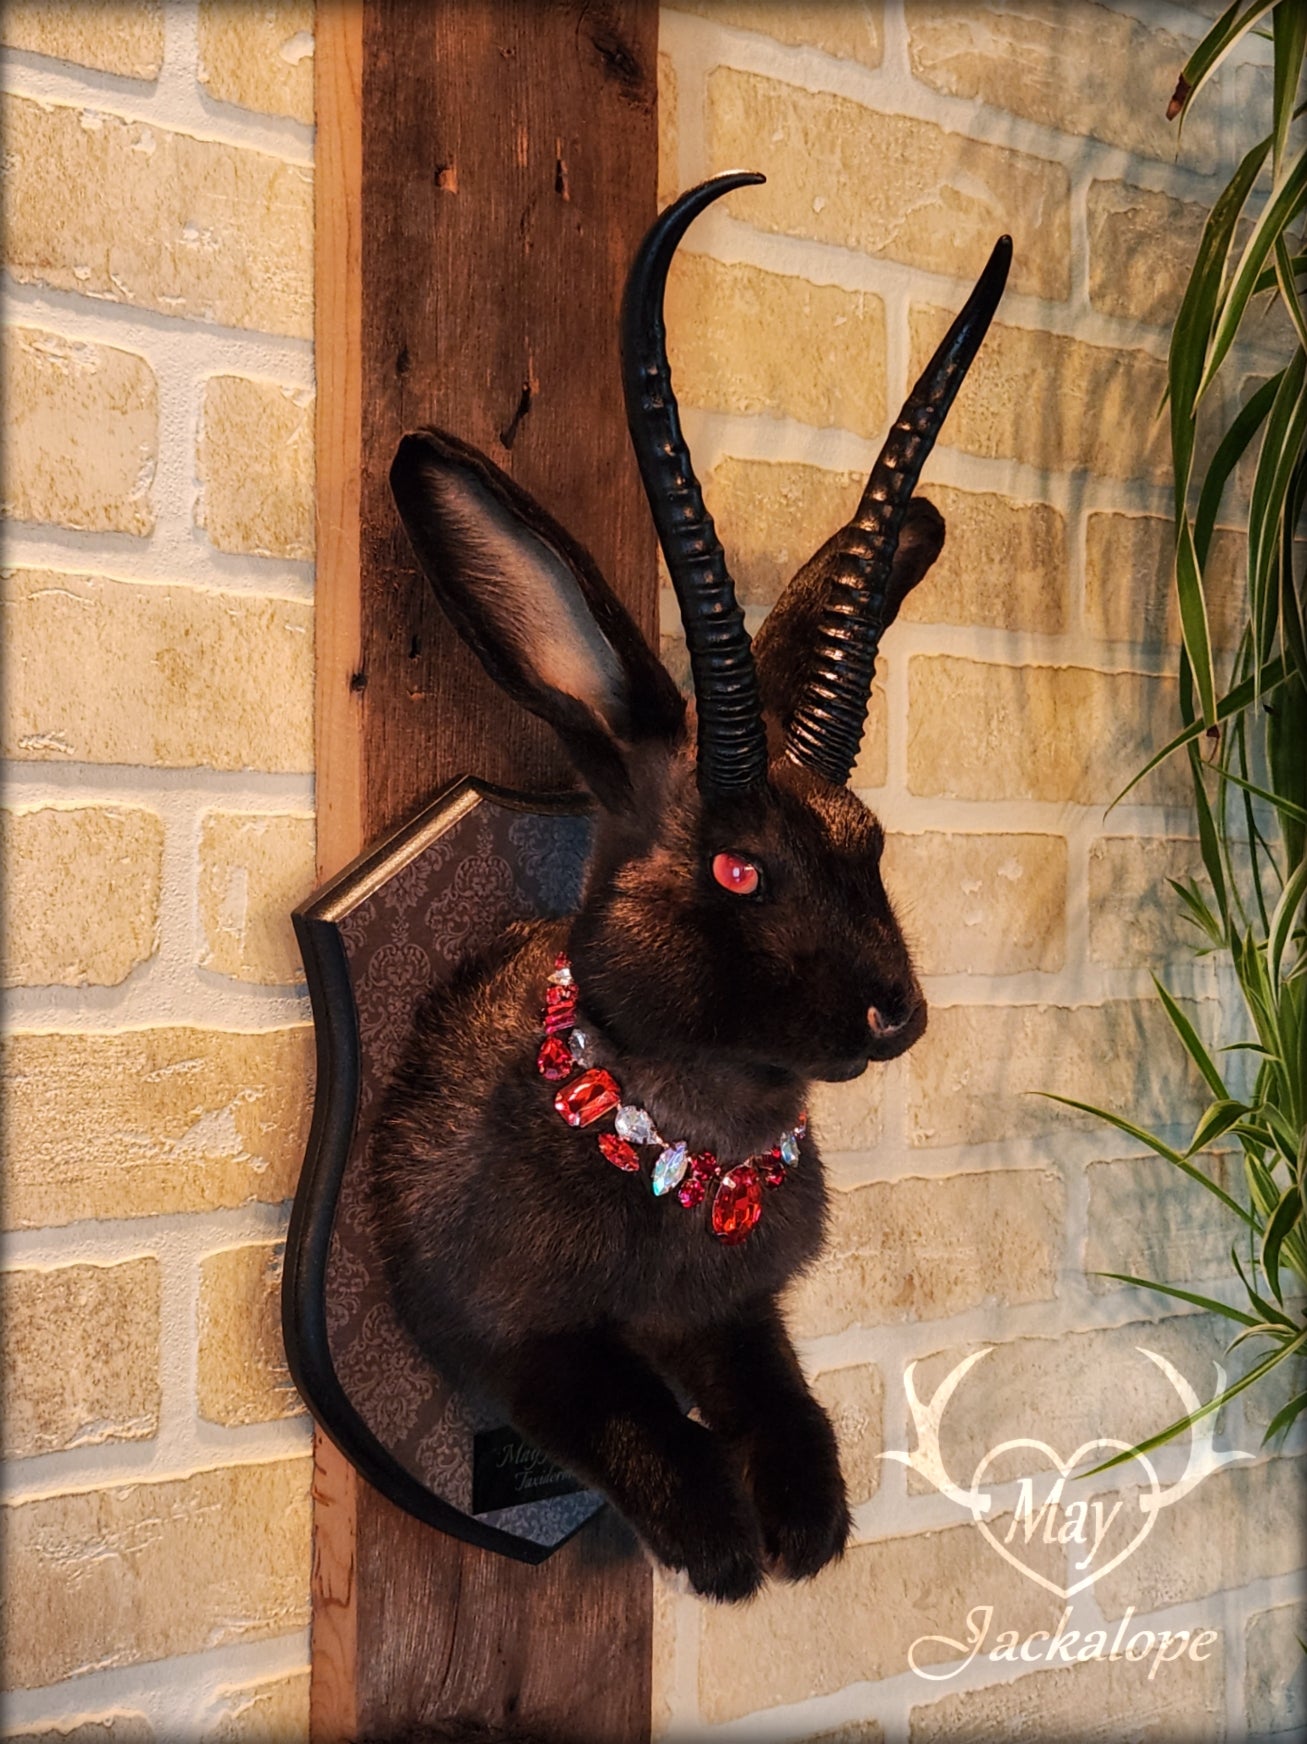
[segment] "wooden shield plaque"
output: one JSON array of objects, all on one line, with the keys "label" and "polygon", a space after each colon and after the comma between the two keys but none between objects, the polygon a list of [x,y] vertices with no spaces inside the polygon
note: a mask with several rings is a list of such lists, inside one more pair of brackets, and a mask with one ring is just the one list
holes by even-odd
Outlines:
[{"label": "wooden shield plaque", "polygon": [[292,1376],[315,1419],[365,1478],[388,1499],[423,1521],[471,1542],[529,1562],[540,1562],[589,1520],[604,1503],[516,1436],[515,1431],[453,1393],[401,1323],[392,1304],[371,1229],[367,1172],[371,1126],[423,995],[488,946],[514,921],[565,915],[576,907],[591,830],[582,796],[530,797],[464,778],[312,896],[294,915],[317,1027],[317,1079],[313,1123],[289,1229],[283,1290],[283,1327]]}]

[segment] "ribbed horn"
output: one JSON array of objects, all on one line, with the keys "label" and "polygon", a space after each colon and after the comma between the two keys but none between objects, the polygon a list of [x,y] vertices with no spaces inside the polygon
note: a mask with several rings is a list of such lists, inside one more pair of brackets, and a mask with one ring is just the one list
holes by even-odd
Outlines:
[{"label": "ribbed horn", "polygon": [[1000,237],[974,290],[915,385],[888,436],[832,565],[808,673],[787,730],[787,755],[837,784],[845,784],[856,760],[864,727],[879,641],[885,624],[888,586],[903,521],[920,473],[953,401],[987,331],[1006,283],[1012,252],[1011,237]]},{"label": "ribbed horn", "polygon": [[766,739],[750,642],[714,524],[706,508],[682,431],[667,356],[663,306],[666,277],[677,246],[692,220],[714,200],[736,188],[765,181],[759,173],[740,172],[721,175],[686,192],[660,215],[642,242],[627,279],[621,314],[622,373],[629,431],[659,539],[678,601],[689,651],[698,711],[698,779],[701,790],[721,793],[746,790],[764,779],[767,765]]}]

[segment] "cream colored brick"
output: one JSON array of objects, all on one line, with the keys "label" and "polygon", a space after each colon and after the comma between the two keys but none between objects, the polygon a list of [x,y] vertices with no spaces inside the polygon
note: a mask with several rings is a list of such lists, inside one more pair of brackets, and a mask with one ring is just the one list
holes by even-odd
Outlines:
[{"label": "cream colored brick", "polygon": [[[1125,1660],[1100,1659],[1031,1673],[989,1688],[960,1692],[912,1709],[910,1719],[909,1744],[974,1744],[980,1740],[1004,1740],[1006,1744],[1045,1744],[1049,1739],[1128,1739],[1130,1744],[1191,1744],[1195,1739],[1216,1740],[1224,1735],[1224,1667],[1220,1640],[1202,1646],[1203,1659],[1196,1661],[1187,1655],[1167,1663],[1150,1681],[1149,1667]],[[1072,1617],[1077,1639],[1066,1648],[1071,1657],[1086,1646],[1088,1629],[1082,1618]]]},{"label": "cream colored brick", "polygon": [[220,1689],[215,1704],[218,1710],[201,1735],[201,1744],[303,1744],[309,1735],[309,1674],[308,1670],[289,1676],[257,1683]]},{"label": "cream colored brick", "polygon": [[7,46],[126,77],[147,80],[156,80],[162,64],[164,45],[162,0],[80,0],[76,5],[64,0],[9,0],[0,11],[0,38]]},{"label": "cream colored brick", "polygon": [[313,177],[309,169],[255,150],[100,111],[10,97],[4,103],[9,175],[6,263],[19,283],[35,283],[187,318],[299,337],[312,336]]},{"label": "cream colored brick", "polygon": [[1030,970],[1052,972],[1062,967],[1065,958],[1066,844],[1062,836],[1026,834],[956,834],[932,832],[919,834],[892,833],[887,837],[883,865],[886,885],[919,972],[929,975],[960,973],[1000,975]]},{"label": "cream colored brick", "polygon": [[707,121],[709,165],[715,173],[746,164],[767,174],[767,186],[744,189],[724,202],[734,216],[754,227],[898,260],[931,271],[971,280],[979,274],[998,235],[1014,235],[1013,289],[1060,300],[1069,294],[1069,184],[1066,169],[1056,163],[947,131],[929,122],[882,112],[841,96],[810,91],[722,67],[708,78]]},{"label": "cream colored brick", "polygon": [[809,1108],[814,1128],[825,1154],[863,1151],[873,1148],[880,1138],[882,1126],[882,1083],[879,1073],[870,1071],[859,1079],[844,1083],[814,1082],[811,1087]]},{"label": "cream colored brick", "polygon": [[302,965],[290,918],[292,908],[312,892],[315,874],[313,817],[305,815],[208,812],[201,822],[199,908],[206,944],[201,965],[222,974],[267,985],[289,985],[303,983]]},{"label": "cream colored brick", "polygon": [[314,11],[312,0],[264,0],[259,4],[232,5],[230,0],[200,0],[198,17],[199,37],[198,79],[212,98],[258,112],[287,116],[311,126],[314,121],[313,51]]},{"label": "cream colored brick", "polygon": [[199,477],[204,490],[197,507],[197,524],[206,529],[213,544],[222,551],[311,561],[314,554],[314,401],[309,392],[240,376],[213,376],[206,381],[199,447]]},{"label": "cream colored brick", "polygon": [[[1119,1287],[1110,1279],[1095,1274],[1111,1272],[1183,1286],[1230,1276],[1229,1250],[1240,1229],[1230,1212],[1213,1196],[1205,1193],[1159,1156],[1096,1162],[1088,1167],[1089,1205],[1084,1264],[1090,1287],[1099,1293]],[[1237,1198],[1242,1195],[1242,1170],[1233,1156],[1222,1154],[1200,1158],[1200,1165],[1211,1178]]]},{"label": "cream colored brick", "polygon": [[[934,1635],[963,1639],[966,1616],[982,1593],[1007,1625],[1025,1635],[1037,1628],[1051,1629],[1060,1614],[1062,1602],[998,1558],[973,1523],[945,1530],[857,1545],[810,1583],[770,1586],[746,1607],[706,1606],[702,1608],[698,1690],[703,1720],[711,1724],[838,1690],[851,1683],[884,1679],[909,1671],[908,1652],[914,1642]],[[922,1645],[917,1662],[927,1665],[955,1655]]]},{"label": "cream colored brick", "polygon": [[0,851],[6,872],[3,985],[116,985],[157,949],[159,898],[162,872],[163,822],[155,812],[119,806],[45,807],[0,811]]},{"label": "cream colored brick", "polygon": [[1248,1728],[1250,1735],[1271,1734],[1302,1736],[1307,1730],[1307,1657],[1301,1644],[1307,1637],[1307,1607],[1300,1604],[1284,1604],[1255,1614],[1248,1622],[1246,1633],[1245,1699]]},{"label": "cream colored brick", "polygon": [[[1157,516],[1096,513],[1086,519],[1085,614],[1089,631],[1106,640],[1156,646],[1178,647],[1180,639],[1179,615],[1173,582],[1174,534],[1172,521]],[[1237,645],[1246,617],[1246,543],[1240,532],[1218,528],[1213,538],[1204,575],[1210,634],[1214,647],[1227,651]]]},{"label": "cream colored brick", "polygon": [[[996,1344],[962,1378],[940,1421],[939,1444],[943,1469],[963,1488],[979,1476],[997,1484],[1053,1470],[1052,1457],[1065,1461],[1101,1436],[1132,1445],[1179,1415],[1179,1401],[1167,1377],[1139,1348],[1145,1347],[1166,1358],[1205,1398],[1211,1396],[1215,1361],[1221,1357],[1225,1340],[1215,1316],[1180,1314],[1166,1319]],[[914,1373],[914,1387],[923,1405],[974,1348],[957,1344],[920,1360]],[[930,1493],[929,1481],[909,1471],[910,1493]],[[1094,1447],[1078,1463],[1086,1468],[1108,1454]],[[990,1454],[1009,1443],[1019,1443],[991,1459]]]},{"label": "cream colored brick", "polygon": [[26,1228],[63,1224],[89,1218],[119,1218],[283,1201],[292,1194],[302,1160],[313,1077],[310,1025],[256,1032],[169,1028],[70,1033],[18,1031],[0,1043],[8,1115],[2,1136],[8,1185],[4,1203],[6,1227]]},{"label": "cream colored brick", "polygon": [[[1166,382],[1165,360],[1146,351],[1095,345],[1066,335],[996,323],[990,329],[941,434],[939,443],[988,458],[1009,458],[1044,471],[1085,471],[1108,478],[1170,483],[1171,465],[1166,422],[1157,416]],[[953,319],[951,311],[915,305],[910,312],[913,371],[921,370]]]},{"label": "cream colored brick", "polygon": [[668,54],[659,53],[657,63],[658,116],[658,173],[657,200],[660,211],[670,204],[680,190],[679,177],[679,140],[678,83],[675,65]]},{"label": "cream colored brick", "polygon": [[878,296],[777,274],[744,264],[728,265],[701,255],[682,253],[676,257],[669,279],[666,305],[669,357],[680,402],[721,412],[789,417],[816,427],[838,426],[869,438],[880,437],[886,420],[884,307]]},{"label": "cream colored brick", "polygon": [[[915,794],[986,800],[1026,799],[1097,804],[1109,803],[1180,725],[1173,680],[1134,672],[1097,672],[1083,667],[1011,666],[947,656],[917,656],[909,662],[908,787]],[[1171,759],[1134,790],[1135,801],[1185,804],[1192,789],[1184,760]]]},{"label": "cream colored brick", "polygon": [[40,1730],[3,1734],[5,1744],[153,1744],[156,1735],[147,1717],[141,1713],[119,1712],[81,1721],[72,1721],[67,1728],[57,1724]]},{"label": "cream colored brick", "polygon": [[1109,315],[1169,327],[1175,319],[1195,258],[1207,215],[1207,207],[1125,183],[1093,181],[1088,190],[1089,290],[1091,306]]},{"label": "cream colored brick", "polygon": [[890,663],[878,656],[872,693],[862,741],[849,781],[850,788],[863,793],[884,787],[888,776],[889,717],[886,688]]},{"label": "cream colored brick", "polygon": [[922,492],[946,517],[946,542],[940,557],[924,579],[907,597],[902,614],[904,620],[995,628],[1054,635],[1067,628],[1069,577],[1065,517],[1048,505],[1018,502],[992,493],[964,491],[928,480]]},{"label": "cream colored brick", "polygon": [[851,59],[871,68],[881,65],[883,52],[882,0],[762,0],[675,0],[674,11],[698,13],[716,24],[765,34],[790,46],[811,47],[840,58]]},{"label": "cream colored brick", "polygon": [[[1186,167],[1209,171],[1217,163],[1215,115],[1220,105],[1196,106],[1185,127],[1182,147],[1165,112],[1178,75],[1197,43],[1085,0],[1071,7],[1054,0],[1024,0],[1018,9],[985,3],[958,7],[945,0],[906,0],[910,62],[914,76],[947,95],[980,100],[1042,125],[1173,164],[1179,149]],[[1112,67],[1112,79],[1086,77],[1086,68]]]},{"label": "cream colored brick", "polygon": [[297,600],[37,570],[20,570],[2,577],[8,651],[3,754],[17,759],[300,772],[313,768],[313,681],[312,606]]},{"label": "cream colored brick", "polygon": [[907,1056],[909,1143],[918,1147],[973,1144],[1028,1137],[1064,1125],[1093,1129],[1095,1123],[1037,1093],[1054,1092],[1120,1111],[1139,1124],[1184,1123],[1197,1115],[1197,1080],[1159,1002],[1116,1000],[1097,1005],[932,1006],[927,1033]]},{"label": "cream colored brick", "polygon": [[828,1246],[819,1265],[791,1288],[790,1321],[798,1337],[823,1336],[846,1328],[941,1318],[990,1301],[1011,1304],[1051,1299],[1056,1284],[1064,1216],[1064,1196],[1060,1178],[1048,1171],[998,1170],[946,1178],[914,1178],[872,1184],[833,1194]]},{"label": "cream colored brick", "polygon": [[[943,552],[925,579],[909,594],[901,616],[907,621],[976,625],[1054,634],[1065,630],[1068,572],[1065,519],[1046,505],[1016,503],[1004,497],[930,483],[922,491],[946,518],[947,534]],[[704,489],[725,543],[742,602],[771,606],[794,574],[854,513],[867,479],[860,473],[831,471],[801,463],[725,458],[707,476]]]},{"label": "cream colored brick", "polygon": [[14,1269],[0,1273],[3,1296],[3,1456],[20,1457],[113,1441],[150,1439],[158,1433],[160,1401],[159,1364],[160,1302],[159,1266],[153,1258],[113,1264]]},{"label": "cream colored brick", "polygon": [[283,1244],[269,1242],[227,1249],[206,1256],[201,1263],[197,1389],[200,1417],[229,1427],[298,1415],[302,1409],[287,1367],[281,1330],[280,1303]]},{"label": "cream colored brick", "polygon": [[307,1458],[229,1466],[166,1482],[128,1484],[10,1505],[6,1525],[7,1584],[6,1671],[10,1688],[40,1688],[91,1669],[104,1670],[290,1633],[308,1625],[311,1461]]},{"label": "cream colored brick", "polygon": [[880,1723],[871,1719],[850,1722],[835,1729],[816,1734],[809,1740],[809,1744],[882,1744],[884,1733]]},{"label": "cream colored brick", "polygon": [[724,457],[705,477],[705,496],[725,545],[738,596],[743,604],[771,607],[792,577],[855,510],[866,479],[860,473],[831,471],[807,464]]},{"label": "cream colored brick", "polygon": [[11,327],[0,357],[0,387],[4,409],[5,466],[0,516],[25,522],[48,523],[89,532],[113,531],[145,536],[153,530],[155,517],[151,494],[157,456],[157,385],[148,362],[134,353],[33,328]]},{"label": "cream colored brick", "polygon": [[1102,837],[1091,843],[1089,854],[1089,939],[1091,960],[1111,967],[1137,967],[1188,957],[1200,936],[1194,924],[1184,918],[1187,912],[1167,881],[1199,878],[1200,891],[1206,891],[1198,842],[1190,839],[1129,837]]},{"label": "cream colored brick", "polygon": [[[1105,1617],[1118,1618],[1132,1605],[1139,1616],[1193,1599],[1302,1570],[1307,1560],[1301,1525],[1307,1461],[1283,1457],[1230,1466],[1209,1477],[1179,1504],[1159,1510],[1154,1528],[1125,1563],[1104,1575],[1094,1588]],[[1181,1414],[1176,1400],[1166,1421]]]},{"label": "cream colored brick", "polygon": [[824,1370],[812,1378],[812,1390],[829,1415],[838,1437],[841,1466],[851,1506],[870,1499],[879,1488],[881,1473],[880,1453],[883,1447],[883,1383],[878,1368],[863,1364]]}]

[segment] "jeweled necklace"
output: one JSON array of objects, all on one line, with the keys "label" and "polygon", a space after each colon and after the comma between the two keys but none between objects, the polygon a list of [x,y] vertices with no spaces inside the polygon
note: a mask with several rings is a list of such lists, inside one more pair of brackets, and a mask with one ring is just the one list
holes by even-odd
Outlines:
[{"label": "jeweled necklace", "polygon": [[800,1160],[800,1142],[808,1126],[805,1112],[771,1149],[727,1166],[711,1151],[692,1152],[688,1141],[663,1139],[647,1109],[624,1102],[620,1085],[606,1069],[593,1065],[591,1038],[575,1019],[578,992],[568,956],[559,953],[548,979],[542,1017],[545,1034],[537,1055],[537,1069],[548,1082],[559,1084],[553,1103],[560,1117],[573,1128],[589,1127],[613,1113],[614,1131],[596,1134],[598,1150],[611,1165],[626,1173],[643,1173],[639,1147],[659,1147],[651,1166],[650,1187],[657,1198],[673,1194],[686,1210],[703,1204],[711,1187],[710,1230],[724,1246],[743,1243],[762,1215],[764,1187],[778,1188]]}]

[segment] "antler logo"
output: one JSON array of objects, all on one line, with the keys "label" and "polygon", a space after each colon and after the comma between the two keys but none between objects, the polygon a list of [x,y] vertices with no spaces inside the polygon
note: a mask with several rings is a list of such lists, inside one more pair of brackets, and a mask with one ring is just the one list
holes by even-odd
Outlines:
[{"label": "antler logo", "polygon": [[[985,1347],[967,1356],[944,1378],[929,1401],[922,1402],[915,1385],[916,1361],[905,1370],[904,1386],[917,1440],[913,1452],[889,1451],[880,1456],[904,1464],[969,1513],[997,1553],[1032,1580],[1066,1600],[1089,1587],[1126,1560],[1148,1536],[1161,1510],[1178,1502],[1206,1478],[1232,1461],[1255,1457],[1242,1452],[1217,1453],[1212,1444],[1215,1415],[1210,1406],[1192,1429],[1186,1468],[1175,1482],[1163,1488],[1152,1462],[1141,1452],[1132,1457],[1138,1472],[1134,1500],[1127,1494],[1066,1500],[1067,1484],[1113,1455],[1129,1451],[1130,1443],[1105,1437],[1086,1441],[1065,1460],[1046,1442],[1028,1437],[1006,1440],[983,1454],[966,1489],[953,1481],[944,1466],[939,1440],[944,1413],[963,1379],[994,1347]],[[992,1518],[996,1507],[989,1487],[1000,1481],[995,1472],[1004,1456],[1022,1450],[1038,1456],[1037,1469],[1052,1468],[1041,1492],[1037,1476],[1020,1476],[1015,1510],[1001,1522]],[[1168,1378],[1188,1415],[1205,1409],[1189,1383],[1164,1356],[1143,1347],[1135,1347]],[[1068,1552],[1068,1579],[1059,1583],[1021,1554],[1037,1545],[1065,1547]],[[1215,1399],[1225,1388],[1225,1372],[1217,1365]]]}]

